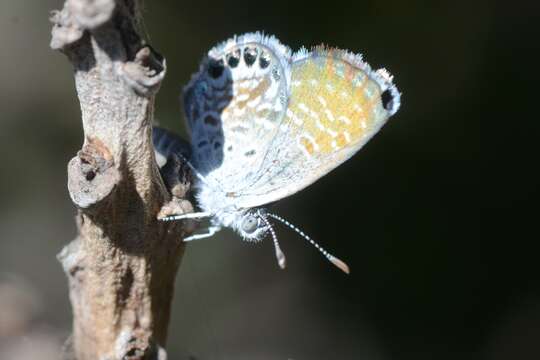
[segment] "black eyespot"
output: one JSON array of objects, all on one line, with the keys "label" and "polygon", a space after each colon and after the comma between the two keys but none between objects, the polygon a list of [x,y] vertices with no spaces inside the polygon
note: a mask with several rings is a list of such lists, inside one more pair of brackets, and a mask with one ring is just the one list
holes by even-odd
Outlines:
[{"label": "black eyespot", "polygon": [[240,50],[238,49],[226,55],[226,60],[229,67],[234,68],[239,64],[240,58]]},{"label": "black eyespot", "polygon": [[207,115],[204,119],[204,123],[213,126],[218,126],[219,123],[217,119],[211,115]]},{"label": "black eyespot", "polygon": [[252,150],[245,152],[244,155],[245,156],[247,157],[255,155],[256,151],[255,150]]},{"label": "black eyespot", "polygon": [[228,151],[232,151],[233,148],[232,145],[229,145],[227,148]]},{"label": "black eyespot", "polygon": [[208,68],[208,72],[210,76],[214,79],[216,79],[220,77],[223,73],[224,68],[223,61],[221,60],[211,60],[209,63]]},{"label": "black eyespot", "polygon": [[244,60],[247,66],[249,67],[253,65],[257,57],[257,50],[256,48],[252,48],[246,47],[244,50]]},{"label": "black eyespot", "polygon": [[[279,96],[280,103],[283,105],[285,105],[287,102],[287,94],[285,92],[281,92]],[[279,81],[279,78],[278,79]]]},{"label": "black eyespot", "polygon": [[261,69],[264,69],[268,67],[270,63],[270,59],[268,55],[269,54],[267,54],[263,52],[259,58],[259,65]]},{"label": "black eyespot", "polygon": [[278,69],[276,65],[275,67],[273,67],[272,71],[272,75],[275,80],[275,81],[279,81],[280,79],[280,74]]},{"label": "black eyespot", "polygon": [[393,96],[390,91],[391,90],[387,89],[381,95],[381,99],[383,107],[385,110],[389,111],[392,109],[393,105]]}]

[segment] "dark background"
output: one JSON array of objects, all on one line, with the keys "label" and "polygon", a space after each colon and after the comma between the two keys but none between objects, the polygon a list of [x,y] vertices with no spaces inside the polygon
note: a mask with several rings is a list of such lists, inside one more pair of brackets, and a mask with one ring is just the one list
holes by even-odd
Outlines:
[{"label": "dark background", "polygon": [[[295,49],[324,43],[362,53],[371,66],[389,68],[402,94],[402,109],[358,155],[306,190],[278,203],[272,210],[293,222],[352,267],[351,276],[343,275],[290,230],[278,226],[278,234],[290,265],[284,272],[277,268],[270,240],[251,246],[229,231],[189,245],[178,275],[169,346],[169,359],[536,359],[540,358],[540,272],[538,268],[538,145],[540,121],[538,114],[538,8],[517,2],[437,2],[391,1],[320,2],[214,2],[147,1],[143,13],[150,43],[167,58],[168,73],[157,98],[156,119],[162,125],[185,134],[177,96],[205,52],[215,44],[235,34],[261,29]],[[70,65],[63,56],[48,49],[50,28],[48,11],[61,7],[61,0],[33,1],[2,0],[0,7],[0,155],[0,359],[45,359],[46,350],[53,354],[60,339],[69,332],[71,318],[66,281],[55,255],[75,235],[74,210],[66,190],[66,164],[83,143],[80,116]]]}]

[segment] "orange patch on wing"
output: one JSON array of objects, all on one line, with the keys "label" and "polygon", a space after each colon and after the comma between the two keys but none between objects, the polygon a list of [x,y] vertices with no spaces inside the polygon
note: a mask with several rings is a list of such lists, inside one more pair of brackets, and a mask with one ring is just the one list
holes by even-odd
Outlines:
[{"label": "orange patch on wing", "polygon": [[[246,94],[250,97],[243,101],[239,101],[236,105],[239,109],[243,109],[247,104],[249,102],[253,100],[259,96],[262,96],[267,91],[271,84],[268,78],[266,77],[253,89],[249,89],[243,88],[239,89],[237,96],[244,94]],[[251,80],[243,80],[246,81],[253,81]]]},{"label": "orange patch on wing", "polygon": [[343,148],[347,144],[347,140],[344,134],[342,133],[340,133],[336,138],[335,140],[338,147],[339,148]]},{"label": "orange patch on wing", "polygon": [[314,146],[310,140],[304,137],[303,136],[300,140],[301,145],[302,145],[309,154],[312,155],[314,151]]},{"label": "orange patch on wing", "polygon": [[[303,113],[301,108],[306,107],[318,116],[318,119],[311,117],[304,118],[304,122],[301,126],[301,130],[311,135],[319,146],[318,150],[323,154],[328,154],[336,151],[335,147],[342,148],[361,142],[371,130],[373,124],[376,120],[373,114],[374,107],[379,103],[380,90],[373,80],[366,76],[364,81],[354,85],[351,80],[362,70],[345,61],[330,56],[324,60],[320,59],[308,60],[303,63],[293,70],[293,81],[298,80],[301,84],[294,88],[290,98],[289,107],[294,114]],[[342,61],[345,76],[341,77],[335,73],[335,64]],[[376,87],[373,96],[368,97],[365,90],[367,85]],[[350,124],[339,120],[342,116],[350,120]],[[310,82],[311,78],[317,80],[317,86],[313,86]],[[345,139],[344,132],[348,132],[349,137]],[[299,126],[291,123],[292,128]],[[332,132],[339,135],[332,135]]]},{"label": "orange patch on wing", "polygon": [[356,72],[354,67],[350,66],[345,66],[345,80],[348,82],[352,82],[353,79]]}]

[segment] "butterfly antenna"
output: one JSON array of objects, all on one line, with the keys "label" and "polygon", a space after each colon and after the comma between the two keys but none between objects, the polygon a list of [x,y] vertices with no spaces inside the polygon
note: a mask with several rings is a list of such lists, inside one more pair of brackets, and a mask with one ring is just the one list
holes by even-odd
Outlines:
[{"label": "butterfly antenna", "polygon": [[[341,260],[334,256],[329,253],[317,243],[302,231],[292,224],[286,220],[277,215],[271,213],[267,213],[267,215],[281,222],[293,230],[309,242],[318,250],[333,264],[345,273],[349,274],[350,270],[347,264]],[[273,232],[273,228],[271,231]]]},{"label": "butterfly antenna", "polygon": [[275,252],[278,263],[281,269],[285,269],[286,265],[286,260],[285,256],[280,247],[278,241],[276,234],[273,228],[270,223],[264,215],[259,211],[258,210],[258,214],[261,219],[268,227],[272,237],[275,249]]}]

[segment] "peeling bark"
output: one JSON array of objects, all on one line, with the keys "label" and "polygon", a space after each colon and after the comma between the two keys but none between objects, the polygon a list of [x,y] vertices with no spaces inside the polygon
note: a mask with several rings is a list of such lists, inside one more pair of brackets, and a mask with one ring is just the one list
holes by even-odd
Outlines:
[{"label": "peeling bark", "polygon": [[192,212],[191,203],[185,199],[190,185],[188,171],[177,157],[164,168],[164,182],[156,163],[152,141],[152,127],[154,98],[167,69],[164,58],[143,41],[137,31],[137,2],[133,0],[67,0],[62,10],[54,13],[51,47],[64,53],[73,65],[77,92],[80,101],[84,134],[84,146],[68,164],[68,189],[72,200],[78,209],[77,222],[79,234],[58,256],[68,277],[70,296],[73,309],[73,335],[66,344],[65,358],[80,360],[95,359],[166,359],[165,347],[175,277],[184,251],[182,237],[191,230],[187,224],[158,222],[156,216],[161,211]]}]

